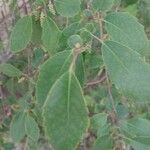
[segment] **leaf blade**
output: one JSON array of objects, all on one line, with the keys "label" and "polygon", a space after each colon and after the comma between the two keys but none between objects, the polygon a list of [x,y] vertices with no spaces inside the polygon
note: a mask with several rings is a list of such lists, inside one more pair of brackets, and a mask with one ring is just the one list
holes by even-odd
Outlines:
[{"label": "leaf blade", "polygon": [[11,46],[10,46],[13,53],[16,53],[21,51],[26,48],[30,41],[31,41],[32,35],[32,18],[31,16],[27,16],[25,17],[24,17],[19,20],[18,21],[15,26],[11,34]]},{"label": "leaf blade", "polygon": [[68,17],[72,17],[79,13],[80,9],[81,1],[79,0],[70,0],[72,1],[68,0],[55,0],[54,3],[55,6],[57,11],[61,16]]},{"label": "leaf blade", "polygon": [[25,113],[23,112],[18,112],[14,117],[11,123],[10,128],[10,135],[14,142],[18,142],[18,143],[22,140],[25,135],[25,125],[24,127],[25,123]]},{"label": "leaf blade", "polygon": [[[46,99],[48,93],[52,86],[59,77],[69,69],[72,59],[72,52],[70,51],[65,51],[58,53],[52,57],[48,59],[45,63],[40,66],[39,75],[38,80],[36,84],[36,98],[39,105],[39,106],[43,106],[44,103]],[[82,86],[84,83],[84,71],[82,55],[80,55],[77,59],[76,65],[75,72]]]},{"label": "leaf blade", "polygon": [[98,138],[97,139],[94,145],[93,150],[97,150],[101,149],[106,150],[111,150],[112,148],[112,144],[113,142],[110,136],[106,135],[107,136],[103,136]]},{"label": "leaf blade", "polygon": [[140,118],[140,117],[138,118],[134,118],[127,121],[124,121],[120,123],[120,128],[121,130],[125,135],[126,136],[131,139],[132,139],[131,142],[136,148],[137,143],[140,147],[140,143],[142,148],[145,144],[145,147],[150,146],[150,142],[149,144],[150,138],[150,121],[146,119]]},{"label": "leaf blade", "polygon": [[61,35],[61,31],[60,31],[55,23],[50,17],[46,17],[46,19],[45,17],[42,25],[42,38],[41,36],[42,42],[45,48],[48,52],[54,54],[52,53],[56,53],[56,49],[59,42],[59,39]]},{"label": "leaf blade", "polygon": [[103,12],[110,10],[113,5],[114,0],[106,0],[108,1],[104,0],[92,0],[92,4],[93,8],[97,11],[105,11]]},{"label": "leaf blade", "polygon": [[109,35],[111,39],[112,40],[116,41],[138,52],[144,55],[149,54],[149,42],[144,30],[144,27],[138,22],[136,18],[132,16],[127,13],[121,12],[117,13],[112,13],[106,16],[105,21],[106,24],[105,25],[106,30]]},{"label": "leaf blade", "polygon": [[[110,78],[117,88],[118,89],[126,96],[132,99],[136,100],[136,102],[145,103],[150,101],[150,97],[149,92],[150,83],[148,82],[150,78],[150,67],[148,63],[144,62],[144,60],[142,60],[141,55],[136,52],[133,50],[116,42],[112,41],[108,41],[103,44],[102,50],[103,52],[103,57],[106,68],[110,77]],[[141,89],[142,86],[142,91]]]},{"label": "leaf blade", "polygon": [[22,74],[22,72],[18,69],[12,65],[7,63],[3,63],[5,64],[0,64],[0,73],[2,73],[10,77],[20,77]]},{"label": "leaf blade", "polygon": [[32,139],[32,140],[36,142],[37,140],[38,142],[39,134],[39,129],[38,125],[34,119],[34,118],[28,115],[27,115],[25,119],[25,128],[27,136]]},{"label": "leaf blade", "polygon": [[55,55],[46,61],[40,68],[38,80],[36,86],[36,98],[39,105],[42,106],[45,100],[50,89],[54,83],[62,74],[63,73],[68,70],[70,64],[71,58],[71,52],[67,51],[63,51]]},{"label": "leaf blade", "polygon": [[[49,136],[50,141],[55,149],[59,149],[66,150],[74,149],[82,137],[83,134],[86,130],[88,125],[87,110],[85,106],[83,95],[81,91],[81,88],[77,79],[73,73],[67,72],[60,77],[53,86],[50,92],[44,105],[43,110],[44,124],[46,129],[46,133],[48,133],[48,138]],[[60,137],[63,136],[63,139],[58,137]],[[56,116],[60,116],[57,118],[56,120]],[[50,123],[53,122],[53,124]]]}]

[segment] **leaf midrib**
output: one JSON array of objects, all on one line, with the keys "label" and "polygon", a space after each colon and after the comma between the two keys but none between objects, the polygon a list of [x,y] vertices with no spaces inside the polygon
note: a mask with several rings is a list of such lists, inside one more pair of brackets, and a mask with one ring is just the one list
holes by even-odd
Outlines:
[{"label": "leaf midrib", "polygon": [[71,76],[71,72],[69,72],[68,79],[68,88],[67,101],[67,125],[69,123],[70,117],[70,103],[71,89],[71,78],[72,80]]}]

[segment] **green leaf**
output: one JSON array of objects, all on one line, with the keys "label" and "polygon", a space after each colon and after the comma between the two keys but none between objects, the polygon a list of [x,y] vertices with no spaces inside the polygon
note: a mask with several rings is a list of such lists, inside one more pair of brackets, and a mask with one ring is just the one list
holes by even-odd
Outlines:
[{"label": "green leaf", "polygon": [[25,134],[25,113],[23,112],[18,112],[14,117],[11,123],[10,128],[10,135],[14,142],[19,142],[24,138]]},{"label": "green leaf", "polygon": [[92,4],[93,8],[97,11],[106,11],[110,10],[113,5],[113,1],[115,0],[92,0]]},{"label": "green leaf", "polygon": [[[65,51],[58,53],[50,58],[40,67],[38,80],[36,86],[36,98],[39,105],[42,106],[45,101],[45,100],[50,89],[56,80],[64,73],[69,69],[71,61],[72,61],[72,52],[70,51]],[[77,58],[76,67],[76,74],[82,86],[84,83],[84,71],[82,55]]]},{"label": "green leaf", "polygon": [[114,5],[119,6],[121,2],[121,0],[114,0]]},{"label": "green leaf", "polygon": [[88,114],[87,109],[85,105],[83,94],[79,83],[74,73],[70,72],[67,72],[61,76],[55,83],[51,89],[47,97],[47,99],[44,105],[43,110],[44,123],[45,129],[45,133],[47,134],[54,149],[59,150],[70,150],[75,149],[77,145],[80,141],[88,126]]},{"label": "green leaf", "polygon": [[116,107],[117,114],[118,118],[123,119],[129,115],[129,111],[127,107],[121,104],[118,104]]},{"label": "green leaf", "polygon": [[83,58],[82,54],[80,55],[79,55],[76,61],[75,71],[75,75],[76,75],[80,83],[81,87],[85,86],[84,85],[85,77],[85,72]]},{"label": "green leaf", "polygon": [[87,62],[90,68],[90,69],[94,69],[99,68],[103,65],[103,62],[102,57],[100,53],[90,52],[92,53],[88,53],[86,56]]},{"label": "green leaf", "polygon": [[150,121],[142,118],[133,118],[135,119],[131,119],[128,121],[124,121],[120,123],[120,126],[121,130],[125,135],[126,136],[131,139],[142,144],[144,144],[148,146],[150,146]]},{"label": "green leaf", "polygon": [[14,144],[10,142],[6,142],[8,143],[4,143],[2,144],[1,142],[1,147],[5,150],[12,150],[14,148]]},{"label": "green leaf", "polygon": [[74,48],[77,47],[77,48],[81,46],[83,41],[82,40],[80,36],[76,34],[71,36],[70,36],[67,43],[68,43],[68,44],[70,48]]},{"label": "green leaf", "polygon": [[38,6],[43,5],[44,2],[46,2],[46,0],[35,0],[34,5]]},{"label": "green leaf", "polygon": [[112,150],[112,144],[113,142],[110,136],[105,136],[98,138],[95,143],[93,149],[94,150],[101,150],[99,149],[104,150]]},{"label": "green leaf", "polygon": [[39,75],[36,87],[36,98],[38,102],[38,103],[41,107],[45,101],[45,100],[50,89],[54,83],[63,73],[67,71],[70,65],[71,60],[72,56],[71,58],[72,55],[70,51],[65,51],[58,53],[52,57],[47,60],[40,68],[39,73]]},{"label": "green leaf", "polygon": [[81,27],[80,22],[77,22],[73,23],[68,26],[64,28],[63,33],[66,37],[68,37],[72,35],[77,33],[77,32]]},{"label": "green leaf", "polygon": [[109,127],[107,123],[107,114],[103,113],[101,113],[94,115],[91,119],[91,125],[93,129],[97,131],[97,136],[100,137],[101,137],[108,134],[109,132]]},{"label": "green leaf", "polygon": [[81,1],[79,0],[54,0],[54,4],[58,13],[62,16],[67,17],[72,17],[78,14],[80,10]]},{"label": "green leaf", "polygon": [[34,119],[34,118],[28,115],[27,115],[25,119],[25,127],[26,135],[34,141],[38,141],[39,137],[39,129],[38,125]]},{"label": "green leaf", "polygon": [[56,49],[58,45],[61,34],[61,33],[54,21],[51,18],[47,17],[45,18],[44,19],[42,26],[42,41],[43,45],[48,52],[54,54],[52,53],[56,53]]},{"label": "green leaf", "polygon": [[19,106],[21,110],[25,111],[29,109],[30,109],[29,103],[28,102],[30,98],[31,100],[32,95],[32,91],[27,91],[29,92],[23,93],[23,96],[22,97],[17,100],[19,101],[17,101]]},{"label": "green leaf", "polygon": [[116,42],[112,41],[110,41],[103,43],[103,45],[102,50],[104,62],[110,78],[115,85],[117,89],[119,89],[121,93],[130,98],[136,100],[134,101],[139,102],[143,103],[146,102],[150,102],[150,82],[148,82],[150,79],[150,65],[144,61],[141,57],[141,55],[131,49]]},{"label": "green leaf", "polygon": [[149,42],[147,37],[144,31],[144,27],[139,23],[138,22],[136,18],[132,16],[127,13],[122,12],[118,12],[116,13],[112,13],[108,15],[105,19],[106,19],[106,29],[111,39],[120,43],[127,46],[128,47],[144,55],[149,54]]},{"label": "green leaf", "polygon": [[138,12],[138,5],[137,4],[134,4],[130,5],[124,9],[125,11],[130,13],[131,15],[136,16]]},{"label": "green leaf", "polygon": [[84,9],[86,10],[83,10],[83,15],[86,17],[92,17],[93,15],[93,14],[92,10],[88,9]]},{"label": "green leaf", "polygon": [[87,23],[84,28],[80,31],[80,35],[84,43],[86,43],[90,41],[91,40],[92,40],[91,34],[88,32],[86,31],[91,31],[89,32],[93,33],[97,30],[96,29],[93,23]]},{"label": "green leaf", "polygon": [[11,34],[11,45],[10,45],[12,52],[17,53],[15,52],[19,52],[26,48],[30,41],[31,41],[32,35],[32,18],[31,16],[28,16],[24,17],[20,19],[19,20],[16,24]]},{"label": "green leaf", "polygon": [[32,17],[32,26],[33,30],[32,37],[32,43],[35,45],[39,46],[41,43],[42,30],[41,26],[40,21],[35,19],[35,17]]},{"label": "green leaf", "polygon": [[44,51],[43,53],[42,49],[38,48],[34,48],[33,53],[32,62],[32,66],[36,67],[41,63],[44,58]]},{"label": "green leaf", "polygon": [[142,143],[131,140],[130,143],[134,149],[135,150],[150,150],[150,145],[142,144]]},{"label": "green leaf", "polygon": [[20,77],[22,74],[22,72],[18,69],[12,65],[10,64],[4,63],[6,64],[0,64],[0,73],[2,73],[10,77]]},{"label": "green leaf", "polygon": [[99,113],[99,114],[94,115],[91,119],[92,126],[96,129],[100,128],[106,125],[107,121],[107,114],[103,113]]},{"label": "green leaf", "polygon": [[40,150],[40,146],[39,142],[35,141],[31,140],[33,139],[27,138],[27,150]]},{"label": "green leaf", "polygon": [[95,25],[92,23],[87,23],[84,28],[89,31],[93,33],[96,31]]}]

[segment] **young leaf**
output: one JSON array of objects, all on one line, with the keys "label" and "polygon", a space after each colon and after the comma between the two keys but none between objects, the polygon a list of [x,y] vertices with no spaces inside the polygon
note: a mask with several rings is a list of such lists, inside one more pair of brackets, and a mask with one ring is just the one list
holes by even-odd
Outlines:
[{"label": "young leaf", "polygon": [[108,128],[107,119],[107,114],[103,113],[101,113],[94,115],[91,119],[91,125],[93,129],[97,131],[97,136],[100,137],[108,134],[109,133],[108,130],[109,132]]},{"label": "young leaf", "polygon": [[110,136],[105,136],[98,138],[95,143],[93,149],[94,150],[101,150],[99,149],[104,150],[112,150],[113,141],[112,140]]},{"label": "young leaf", "polygon": [[28,137],[32,139],[32,140],[36,142],[37,140],[38,142],[39,136],[39,129],[38,125],[34,119],[34,118],[28,115],[27,115],[25,119],[25,130]]},{"label": "young leaf", "polygon": [[113,4],[113,1],[115,0],[92,0],[92,4],[93,8],[97,11],[106,11],[110,10]]},{"label": "young leaf", "polygon": [[[41,107],[45,101],[45,100],[50,89],[56,80],[65,72],[69,69],[70,64],[72,60],[72,52],[70,51],[64,51],[59,53],[58,53],[54,56],[50,58],[40,67],[39,76],[36,87],[36,98],[38,102],[38,103]],[[83,61],[82,56],[79,56],[77,60],[76,67],[76,74],[81,84],[82,86],[84,82],[84,74]]]},{"label": "young leaf", "polygon": [[127,6],[129,7],[124,8],[124,12],[125,11],[134,16],[136,16],[138,12],[138,4],[136,3],[134,4]]},{"label": "young leaf", "polygon": [[103,113],[100,113],[95,115],[91,118],[92,126],[95,128],[99,128],[105,125],[106,125],[107,121],[107,114]]},{"label": "young leaf", "polygon": [[34,66],[36,68],[42,61],[44,57],[44,53],[42,49],[38,48],[34,48],[33,53],[32,62],[32,66]]},{"label": "young leaf", "polygon": [[11,34],[11,45],[10,45],[12,52],[17,53],[15,52],[19,52],[26,48],[30,41],[31,41],[32,35],[32,18],[31,16],[28,16],[21,18],[16,24]]},{"label": "young leaf", "polygon": [[0,73],[2,73],[10,77],[20,77],[22,74],[22,72],[18,69],[12,65],[10,64],[5,64],[7,63],[4,64],[0,64]]},{"label": "young leaf", "polygon": [[32,93],[33,92],[29,91],[25,93],[23,93],[23,97],[19,98],[17,102],[18,102],[18,103],[20,110],[24,110],[23,111],[30,109],[30,107],[28,101],[32,96],[31,97]]},{"label": "young leaf", "polygon": [[[125,135],[126,136],[131,139],[135,141],[145,145],[150,146],[150,121],[142,118],[135,118],[133,119],[132,119],[128,121],[124,121],[120,123],[120,126],[121,130]],[[135,144],[134,141],[133,144]]]},{"label": "young leaf", "polygon": [[68,17],[72,17],[79,13],[80,9],[81,1],[79,0],[54,0],[54,3],[57,11],[61,16]]},{"label": "young leaf", "polygon": [[10,128],[10,135],[14,142],[20,142],[23,138],[25,135],[25,113],[23,112],[18,112],[14,117],[11,123]]},{"label": "young leaf", "polygon": [[61,76],[55,83],[51,89],[47,97],[47,99],[44,105],[43,110],[44,124],[46,131],[45,133],[47,134],[54,148],[54,149],[59,150],[59,149],[64,150],[70,150],[75,149],[77,145],[81,139],[88,126],[88,122],[87,109],[85,105],[83,94],[81,88],[77,79],[73,72],[67,72]]},{"label": "young leaf", "polygon": [[120,43],[127,46],[128,47],[144,55],[149,54],[149,50],[148,52],[149,46],[149,42],[147,37],[144,31],[144,27],[139,23],[138,22],[136,18],[132,16],[127,13],[121,12],[117,12],[119,13],[112,13],[108,15],[105,19],[106,19],[106,29],[111,39]]},{"label": "young leaf", "polygon": [[110,78],[115,85],[117,89],[118,89],[126,96],[133,99],[137,102],[150,102],[150,81],[149,83],[150,77],[150,65],[142,60],[141,56],[136,52],[129,48],[113,41],[108,41],[103,44],[103,45],[102,49],[104,62],[106,66],[106,68],[109,74]]},{"label": "young leaf", "polygon": [[48,17],[44,18],[44,20],[42,26],[42,42],[44,46],[48,52],[54,54],[52,53],[56,53],[56,49],[59,41],[60,35],[61,37],[61,33],[54,21],[51,18]]},{"label": "young leaf", "polygon": [[91,32],[92,33],[93,33],[97,30],[96,29],[93,23],[87,23],[84,28],[80,31],[80,35],[83,41],[83,43],[87,43],[92,40],[91,34],[88,32],[87,31],[87,30]]}]

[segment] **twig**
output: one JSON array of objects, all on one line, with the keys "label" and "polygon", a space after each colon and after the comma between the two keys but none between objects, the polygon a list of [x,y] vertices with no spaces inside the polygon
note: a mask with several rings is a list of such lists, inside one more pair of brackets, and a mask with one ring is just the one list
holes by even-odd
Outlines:
[{"label": "twig", "polygon": [[9,36],[9,34],[7,33],[9,33],[8,29],[7,22],[5,15],[6,14],[8,13],[1,11],[2,17],[4,18],[2,18],[4,21],[5,28],[7,36]]},{"label": "twig", "polygon": [[[114,118],[113,116],[112,120],[117,120],[116,114],[116,110],[113,97],[112,94],[112,88],[111,90],[112,86],[109,80],[109,78],[106,70],[106,79],[108,90],[109,99],[112,106],[113,114],[114,112]],[[94,37],[102,43],[104,43],[103,40],[103,22],[102,13],[100,18],[99,14],[97,18],[99,25],[101,34],[101,38],[99,38],[101,39]]]},{"label": "twig", "polygon": [[4,97],[4,95],[2,89],[2,85],[0,85],[0,99],[3,99]]},{"label": "twig", "polygon": [[23,5],[22,5],[24,9],[25,14],[27,15],[28,13],[28,11],[25,0],[23,0]]},{"label": "twig", "polygon": [[112,106],[113,112],[117,113],[115,112],[117,112],[115,107],[114,100],[112,94],[112,86],[109,80],[107,72],[106,73],[106,78],[108,90],[109,98],[110,102]]},{"label": "twig", "polygon": [[97,85],[105,81],[107,77],[105,76],[107,75],[104,76],[98,80],[91,81],[88,83],[87,84],[85,88],[88,88],[86,87]]},{"label": "twig", "polygon": [[93,37],[99,41],[100,43],[104,43],[102,39],[99,38],[90,32],[91,31],[86,30],[86,32],[87,32]]},{"label": "twig", "polygon": [[101,16],[99,12],[98,14],[98,20],[100,32],[100,39],[104,38],[103,37],[103,25],[102,18],[101,20],[102,14]]},{"label": "twig", "polygon": [[74,48],[73,51],[73,55],[72,62],[70,66],[69,70],[72,71],[75,65],[78,55],[86,50],[87,47],[88,49],[89,45],[85,45],[87,46],[82,46],[78,48]]}]

